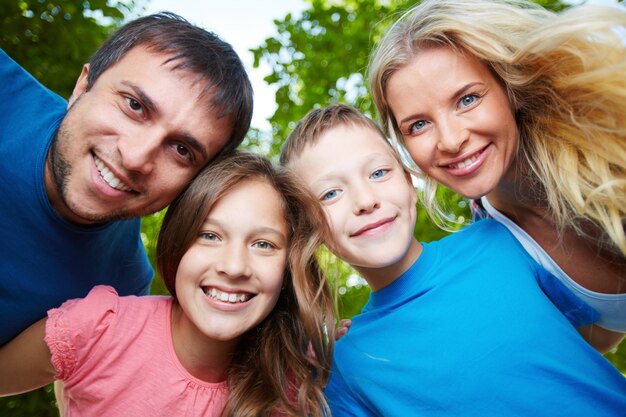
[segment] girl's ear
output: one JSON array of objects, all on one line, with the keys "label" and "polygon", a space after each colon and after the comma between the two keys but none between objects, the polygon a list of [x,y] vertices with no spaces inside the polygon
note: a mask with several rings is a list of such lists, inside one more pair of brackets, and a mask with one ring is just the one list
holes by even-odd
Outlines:
[{"label": "girl's ear", "polygon": [[87,81],[90,65],[91,64],[85,64],[82,69],[81,73],[78,78],[72,93],[68,101],[67,109],[69,109],[76,100],[80,95],[87,91],[88,79]]}]

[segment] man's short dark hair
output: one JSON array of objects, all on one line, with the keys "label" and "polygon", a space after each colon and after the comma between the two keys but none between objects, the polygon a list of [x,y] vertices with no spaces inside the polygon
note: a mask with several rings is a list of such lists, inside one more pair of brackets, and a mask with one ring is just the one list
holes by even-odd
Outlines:
[{"label": "man's short dark hair", "polygon": [[215,34],[192,24],[183,18],[171,12],[161,12],[136,19],[119,28],[96,52],[91,59],[87,82],[89,90],[101,74],[124,57],[135,46],[143,46],[156,53],[168,53],[172,55],[166,62],[177,62],[173,69],[187,70],[199,75],[208,82],[202,94],[212,93],[211,105],[221,112],[220,116],[228,116],[233,118],[232,133],[226,145],[219,155],[231,152],[242,142],[250,126],[253,107],[253,91],[248,76],[240,59],[230,44],[222,40]]}]

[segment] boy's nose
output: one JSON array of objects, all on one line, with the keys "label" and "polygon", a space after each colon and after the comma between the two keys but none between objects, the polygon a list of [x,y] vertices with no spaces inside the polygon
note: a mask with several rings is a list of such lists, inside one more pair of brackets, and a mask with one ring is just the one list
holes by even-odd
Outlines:
[{"label": "boy's nose", "polygon": [[354,204],[354,214],[360,214],[369,213],[378,208],[379,208],[379,201],[375,193],[368,186],[363,186],[356,190],[355,190],[353,198]]}]

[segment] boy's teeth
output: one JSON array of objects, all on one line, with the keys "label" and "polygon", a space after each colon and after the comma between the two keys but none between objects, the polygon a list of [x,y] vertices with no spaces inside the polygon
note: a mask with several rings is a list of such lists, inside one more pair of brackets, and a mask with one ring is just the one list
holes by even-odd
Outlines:
[{"label": "boy's teeth", "polygon": [[223,302],[234,303],[239,303],[248,301],[250,298],[249,294],[241,293],[229,293],[218,290],[214,288],[212,288],[207,291],[205,291],[206,295],[210,297],[218,300]]},{"label": "boy's teeth", "polygon": [[100,159],[94,156],[95,162],[101,176],[111,187],[123,191],[131,191],[131,189],[125,185],[116,177],[114,175],[104,164]]}]

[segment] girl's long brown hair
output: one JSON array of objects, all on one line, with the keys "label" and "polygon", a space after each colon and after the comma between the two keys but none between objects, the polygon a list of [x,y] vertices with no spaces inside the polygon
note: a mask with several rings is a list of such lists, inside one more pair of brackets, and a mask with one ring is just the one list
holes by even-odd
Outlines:
[{"label": "girl's long brown hair", "polygon": [[284,215],[289,227],[289,249],[283,288],[276,306],[266,319],[242,336],[228,373],[229,397],[222,416],[255,417],[277,412],[293,416],[323,416],[327,407],[322,390],[328,379],[332,354],[333,302],[325,277],[320,268],[315,254],[327,231],[321,207],[285,169],[274,166],[263,157],[249,153],[238,152],[206,167],[190,185],[170,206],[165,216],[159,235],[156,254],[159,272],[172,295],[176,297],[175,288],[176,272],[181,259],[196,237],[199,230],[214,204],[234,186],[244,181],[263,181],[274,187],[281,196]]}]

